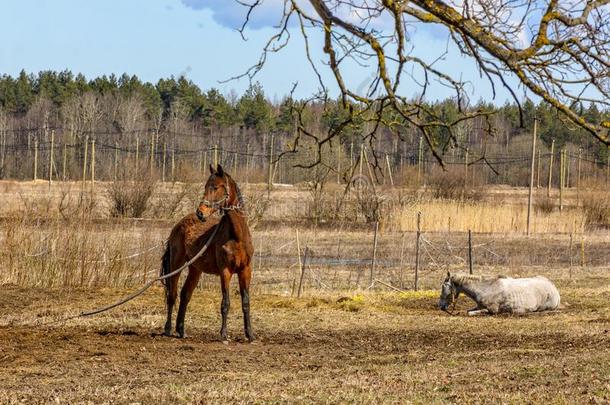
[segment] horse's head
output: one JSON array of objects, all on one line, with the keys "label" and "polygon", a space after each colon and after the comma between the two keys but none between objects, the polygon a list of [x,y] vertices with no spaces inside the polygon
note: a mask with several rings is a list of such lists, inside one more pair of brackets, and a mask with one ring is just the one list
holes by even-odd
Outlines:
[{"label": "horse's head", "polygon": [[450,272],[447,272],[447,276],[441,286],[441,291],[439,303],[439,308],[444,311],[447,311],[450,305],[454,304],[459,292],[456,286],[452,280]]},{"label": "horse's head", "polygon": [[221,165],[217,165],[216,171],[210,164],[210,176],[205,184],[203,197],[196,211],[196,215],[201,221],[205,221],[205,218],[217,212],[237,206],[239,202],[236,187],[229,175],[225,173]]}]

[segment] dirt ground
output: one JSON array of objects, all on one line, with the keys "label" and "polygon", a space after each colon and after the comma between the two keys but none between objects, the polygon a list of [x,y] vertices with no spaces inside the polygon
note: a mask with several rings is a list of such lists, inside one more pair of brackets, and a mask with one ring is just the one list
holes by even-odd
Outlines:
[{"label": "dirt ground", "polygon": [[[258,339],[253,345],[244,341],[239,296],[233,293],[229,326],[232,340],[228,346],[219,341],[220,295],[217,281],[209,275],[196,291],[187,314],[187,339],[160,336],[164,318],[163,290],[155,287],[136,300],[101,315],[48,324],[42,324],[113,302],[145,282],[147,274],[157,274],[160,252],[153,250],[168,233],[173,221],[115,220],[47,223],[7,220],[0,233],[0,339],[0,403],[354,403],[610,403],[610,240],[606,231],[576,235],[572,244],[569,235],[474,235],[475,272],[519,276],[542,274],[557,282],[565,308],[557,312],[527,316],[467,317],[464,311],[473,304],[461,298],[456,317],[437,310],[438,291],[391,292],[379,285],[367,292],[373,230],[367,229],[300,229],[301,242],[310,252],[303,299],[289,298],[297,273],[294,224],[280,226],[273,218],[283,218],[284,210],[272,208],[271,219],[253,231],[257,252],[252,290],[253,327]],[[467,270],[465,233],[424,233],[419,287],[436,288],[447,270]],[[392,285],[411,288],[416,235],[382,230],[379,235],[375,277]],[[0,182],[1,216],[11,211],[36,213],[40,207],[50,209],[47,184],[20,185]],[[55,189],[54,201],[80,189],[78,183]],[[297,200],[299,190],[280,190],[282,198]]]},{"label": "dirt ground", "polygon": [[162,291],[156,287],[129,304],[94,317],[43,326],[35,324],[111,302],[129,291],[113,289],[41,289],[4,285],[0,294],[0,403],[363,403],[609,403],[610,393],[610,273],[559,285],[566,307],[559,312],[526,316],[468,317],[463,312],[472,304],[462,297],[455,317],[436,310],[437,292],[373,293],[343,297],[338,293],[297,298],[257,294],[252,297],[253,324],[258,340],[252,344],[244,343],[238,294],[233,295],[230,318],[231,344],[225,345],[218,340],[220,293],[215,290],[196,290],[187,315],[187,339],[159,336],[164,318]]}]

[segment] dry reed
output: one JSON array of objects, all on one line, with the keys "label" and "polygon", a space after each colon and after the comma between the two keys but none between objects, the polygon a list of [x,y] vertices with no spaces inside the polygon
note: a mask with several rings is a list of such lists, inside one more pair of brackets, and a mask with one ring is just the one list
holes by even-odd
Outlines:
[{"label": "dry reed", "polygon": [[[445,200],[432,200],[419,202],[405,208],[397,208],[384,223],[385,228],[403,231],[415,231],[417,227],[417,212],[422,211],[422,226],[424,231],[464,231],[471,230],[478,233],[525,233],[527,216],[527,206],[508,204],[503,205],[489,202],[469,202]],[[533,211],[532,216],[532,229],[534,233],[579,233],[584,230],[585,222],[585,216],[581,210],[572,209],[561,212],[557,211],[548,213]]]}]

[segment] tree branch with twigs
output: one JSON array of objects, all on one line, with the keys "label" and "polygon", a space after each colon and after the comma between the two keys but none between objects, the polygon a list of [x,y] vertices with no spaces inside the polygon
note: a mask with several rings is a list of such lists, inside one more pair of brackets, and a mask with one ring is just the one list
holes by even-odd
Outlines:
[{"label": "tree branch with twigs", "polygon": [[[463,122],[483,118],[487,135],[494,136],[494,128],[488,118],[493,112],[468,107],[467,83],[453,71],[443,70],[435,60],[430,62],[416,56],[414,49],[426,45],[415,42],[409,31],[415,28],[432,24],[444,27],[448,34],[448,44],[475,63],[481,75],[490,85],[495,99],[498,87],[503,87],[519,106],[521,122],[523,126],[523,113],[518,95],[520,91],[539,97],[553,107],[566,122],[582,130],[603,144],[610,146],[610,121],[589,122],[580,108],[583,104],[594,104],[601,109],[610,108],[610,0],[318,0],[284,0],[282,16],[275,34],[264,47],[259,61],[243,75],[251,78],[263,67],[269,53],[281,51],[289,40],[292,27],[296,26],[305,45],[305,54],[320,84],[318,99],[327,99],[329,84],[323,79],[322,68],[330,71],[332,84],[338,88],[343,108],[349,112],[343,122],[321,135],[308,131],[299,112],[308,101],[295,104],[296,138],[290,153],[295,151],[300,137],[315,139],[320,153],[309,167],[321,164],[321,147],[339,136],[342,130],[356,122],[372,124],[363,136],[363,142],[372,142],[379,127],[383,126],[400,136],[401,127],[410,126],[418,130],[438,162],[443,166],[443,155],[449,147],[460,147],[459,127]],[[443,117],[426,102],[432,84],[440,84],[452,90],[460,114],[450,119]],[[354,88],[345,78],[346,71],[354,66],[363,66],[375,71],[371,82],[362,88]],[[322,52],[325,56],[323,63],[316,63],[311,54],[316,45],[311,38],[316,34],[323,38]],[[243,34],[253,10],[261,4],[260,0],[249,3],[238,1],[247,8],[248,17],[239,31]],[[435,134],[442,130],[447,136],[441,140]],[[372,147],[373,161],[378,160]],[[406,91],[416,95],[407,98]],[[382,28],[378,27],[380,21],[386,23]]]}]

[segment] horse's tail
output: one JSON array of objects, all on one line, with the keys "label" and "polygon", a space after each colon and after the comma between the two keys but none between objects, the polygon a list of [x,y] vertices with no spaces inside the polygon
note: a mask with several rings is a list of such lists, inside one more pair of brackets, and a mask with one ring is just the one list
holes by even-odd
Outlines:
[{"label": "horse's tail", "polygon": [[[162,257],[162,260],[160,272],[160,276],[163,276],[170,273],[170,266],[171,260],[170,262],[171,253],[170,251],[169,240],[166,244],[166,248],[164,253]],[[167,283],[165,278],[164,280],[161,280],[162,284],[167,287]]]}]

